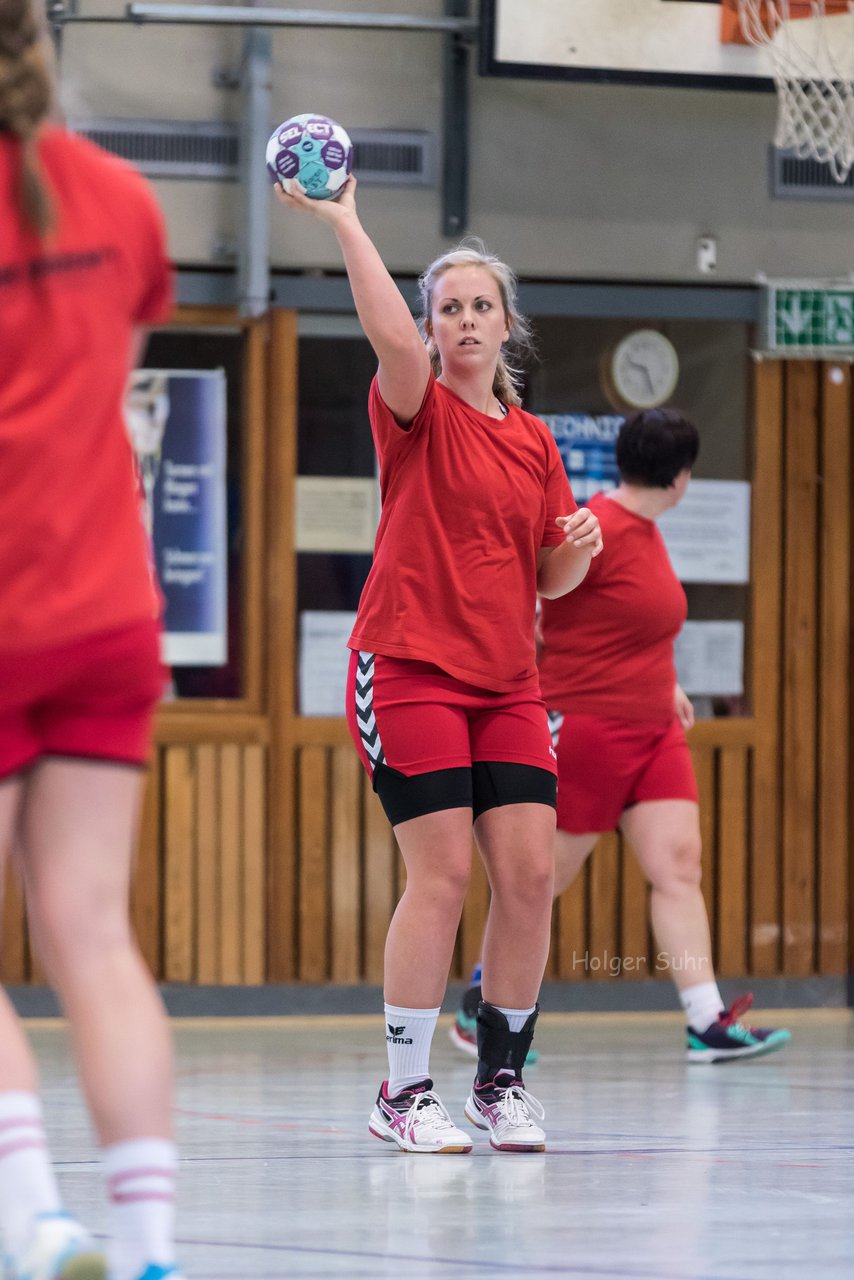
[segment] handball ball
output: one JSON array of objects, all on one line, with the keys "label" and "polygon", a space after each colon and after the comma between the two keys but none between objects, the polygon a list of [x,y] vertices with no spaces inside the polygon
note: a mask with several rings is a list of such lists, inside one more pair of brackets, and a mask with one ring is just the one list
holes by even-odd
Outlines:
[{"label": "handball ball", "polygon": [[276,129],[270,138],[266,150],[266,163],[273,182],[277,182],[290,194],[290,181],[296,178],[308,197],[315,199],[333,199],[339,194],[351,170],[353,150],[352,143],[346,131],[336,122],[320,114],[301,114],[288,119]]}]

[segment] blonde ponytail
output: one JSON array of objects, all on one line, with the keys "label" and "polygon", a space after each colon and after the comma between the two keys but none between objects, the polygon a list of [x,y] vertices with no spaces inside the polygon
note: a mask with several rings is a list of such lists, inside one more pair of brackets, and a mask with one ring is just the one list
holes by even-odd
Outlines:
[{"label": "blonde ponytail", "polygon": [[19,191],[20,211],[26,224],[43,237],[54,227],[54,217],[52,203],[41,173],[38,158],[37,131],[50,112],[53,96],[52,60],[43,23],[37,15],[32,0],[0,0],[0,129],[18,136],[21,143],[21,166]]}]

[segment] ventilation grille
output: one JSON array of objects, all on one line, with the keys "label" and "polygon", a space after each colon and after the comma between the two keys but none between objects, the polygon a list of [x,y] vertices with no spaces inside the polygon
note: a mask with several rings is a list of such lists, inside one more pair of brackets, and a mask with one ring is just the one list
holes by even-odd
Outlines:
[{"label": "ventilation grille", "polygon": [[[122,119],[101,119],[74,123],[75,130],[109,151],[129,161],[151,177],[236,180],[239,176],[240,148],[239,127],[233,124],[213,122],[155,121]],[[355,129],[350,131],[354,147],[354,169],[363,185],[436,186],[437,161],[435,135],[420,131]]]},{"label": "ventilation grille", "polygon": [[119,120],[100,120],[77,124],[77,131],[110,152],[131,162],[149,176],[162,177],[234,179],[238,176],[239,156],[239,137],[237,126],[221,123]]},{"label": "ventilation grille", "polygon": [[771,147],[770,152],[771,180],[771,195],[778,199],[806,199],[822,201],[854,201],[854,170],[843,183],[837,182],[827,164],[814,159],[803,159],[789,151],[781,151]]},{"label": "ventilation grille", "polygon": [[353,130],[351,134],[354,147],[353,167],[360,183],[408,186],[435,186],[437,169],[435,139],[431,133],[416,131],[368,130]]}]

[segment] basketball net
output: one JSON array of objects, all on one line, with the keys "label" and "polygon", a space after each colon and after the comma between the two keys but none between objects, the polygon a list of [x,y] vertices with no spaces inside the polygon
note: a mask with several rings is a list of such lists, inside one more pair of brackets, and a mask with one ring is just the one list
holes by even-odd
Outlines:
[{"label": "basketball net", "polygon": [[845,182],[854,164],[854,0],[724,0],[730,10],[737,4],[741,32],[746,43],[767,49],[778,96],[778,116],[774,144],[778,149],[792,152],[802,159],[812,158],[827,164],[837,183]]}]

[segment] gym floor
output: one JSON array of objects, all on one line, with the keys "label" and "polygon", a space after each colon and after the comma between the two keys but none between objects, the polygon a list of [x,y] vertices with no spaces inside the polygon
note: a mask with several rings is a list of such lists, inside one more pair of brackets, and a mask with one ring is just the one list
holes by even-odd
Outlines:
[{"label": "gym floor", "polygon": [[[499,1155],[478,1130],[471,1156],[406,1155],[368,1135],[367,1121],[386,1061],[380,1016],[176,1020],[180,1153],[178,1239],[188,1280],[292,1280],[319,1276],[436,1278],[564,1276],[594,1280],[772,1280],[850,1277],[854,1268],[854,1030],[848,1009],[750,1014],[752,1023],[791,1027],[794,1039],[777,1054],[736,1064],[687,1066],[682,1057],[684,1029],[679,1014],[545,1014],[537,1029],[541,1061],[525,1073],[528,1088],[546,1107],[547,1152],[540,1155]],[[65,1029],[59,1021],[43,1020],[28,1023],[42,1066],[46,1117],[68,1207],[99,1234],[106,1221],[97,1157],[73,1074]],[[435,1087],[459,1121],[474,1065],[450,1045],[444,1015],[433,1045]]]}]

